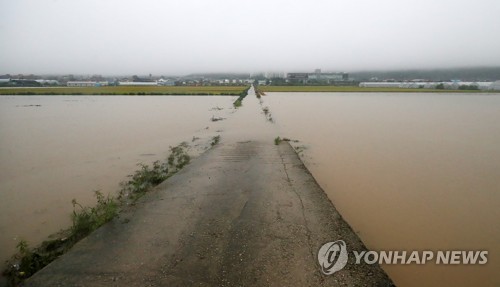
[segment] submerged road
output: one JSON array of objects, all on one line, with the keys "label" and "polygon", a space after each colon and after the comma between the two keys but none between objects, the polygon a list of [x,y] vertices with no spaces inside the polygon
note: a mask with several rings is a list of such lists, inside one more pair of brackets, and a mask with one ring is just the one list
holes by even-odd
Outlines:
[{"label": "submerged road", "polygon": [[[392,282],[378,265],[354,264],[355,259],[350,252],[347,267],[329,276],[323,275],[317,258],[319,248],[325,243],[344,239],[348,250],[366,250],[361,241],[339,214],[287,141],[274,146],[270,132],[264,139],[258,137],[243,141],[227,139],[213,149],[204,154],[139,200],[137,204],[75,245],[70,251],[27,280],[25,286],[392,286]],[[246,112],[262,116],[249,108],[259,108],[251,89],[244,105],[252,98]],[[251,123],[242,120],[238,126],[255,125],[256,120]]]}]

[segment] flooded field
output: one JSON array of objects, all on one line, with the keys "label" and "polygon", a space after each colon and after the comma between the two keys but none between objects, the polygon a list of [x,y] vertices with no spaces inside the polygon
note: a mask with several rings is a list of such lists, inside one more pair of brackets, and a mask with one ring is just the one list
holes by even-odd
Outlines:
[{"label": "flooded field", "polygon": [[377,94],[301,93],[269,93],[264,100],[271,110],[280,134],[301,141],[298,145],[305,145],[304,161],[337,208],[371,250],[489,250],[489,260],[486,266],[383,265],[397,286],[498,286],[500,265],[500,189],[500,95]]},{"label": "flooded field", "polygon": [[[183,141],[188,141],[193,145],[217,134],[210,117],[229,113],[235,97],[209,96],[172,96],[166,97],[144,96],[139,97],[115,96],[1,96],[0,101],[0,257],[1,263],[13,254],[15,246],[20,239],[24,239],[34,246],[55,232],[70,225],[71,201],[74,197],[82,205],[95,205],[94,191],[99,190],[105,194],[117,192],[122,181],[136,170],[138,163],[147,163],[167,157],[170,146],[174,146]],[[199,137],[199,141],[191,142],[193,136]]]},{"label": "flooded field", "polygon": [[[403,265],[383,266],[398,286],[493,286],[499,284],[500,224],[500,198],[498,177],[500,170],[500,95],[436,94],[270,93],[259,102],[251,92],[236,113],[232,106],[235,97],[188,97],[56,96],[32,96],[0,97],[0,260],[8,259],[19,239],[27,239],[33,246],[59,229],[70,225],[71,200],[75,198],[84,205],[93,205],[95,189],[109,194],[119,190],[119,183],[135,170],[138,163],[148,163],[166,157],[169,147],[199,136],[199,142],[221,133],[223,141],[272,140],[278,135],[300,140],[293,144],[303,150],[301,157],[337,208],[371,250],[489,250],[489,260],[487,266],[463,266]],[[262,111],[264,107],[269,107],[268,120]],[[212,117],[220,117],[226,120],[213,122]]]}]

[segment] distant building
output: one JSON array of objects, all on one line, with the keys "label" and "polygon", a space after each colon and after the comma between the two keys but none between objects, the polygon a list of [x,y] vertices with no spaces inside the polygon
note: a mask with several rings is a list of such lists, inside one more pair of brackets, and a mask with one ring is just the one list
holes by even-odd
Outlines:
[{"label": "distant building", "polygon": [[285,78],[285,76],[283,72],[267,72],[265,75],[265,77],[269,79],[276,78]]},{"label": "distant building", "polygon": [[68,87],[93,87],[108,86],[108,82],[103,81],[105,82],[87,81],[68,81],[67,84]]},{"label": "distant building", "polygon": [[158,86],[158,82],[131,82],[127,81],[125,82],[119,82],[119,85],[122,86]]},{"label": "distant building", "polygon": [[10,83],[15,86],[32,87],[36,87],[41,86],[41,84],[34,80],[28,79],[11,79]]},{"label": "distant building", "polygon": [[348,79],[348,74],[344,73],[323,73],[319,73],[309,74],[309,80],[315,80],[319,82],[333,83],[334,82],[347,81]]},{"label": "distant building", "polygon": [[348,81],[350,76],[346,73],[325,73],[320,70],[322,69],[316,69],[314,73],[288,73],[286,79],[287,82],[292,83],[299,83],[303,84],[312,83],[317,83],[332,84],[336,82]]},{"label": "distant building", "polygon": [[9,85],[11,81],[11,79],[9,78],[1,78],[0,81],[0,85]]},{"label": "distant building", "polygon": [[288,73],[286,79],[288,82],[293,83],[300,83],[304,84],[308,83],[309,78],[309,74],[307,73]]},{"label": "distant building", "polygon": [[37,79],[39,80],[34,80],[37,82],[43,85],[59,85],[59,81],[55,80],[51,80]]},{"label": "distant building", "polygon": [[489,88],[491,90],[493,90],[500,91],[500,80],[498,81],[496,81],[491,84]]},{"label": "distant building", "polygon": [[494,83],[495,82],[474,82],[470,84],[477,86],[480,90],[487,90],[491,88]]},{"label": "distant building", "polygon": [[158,86],[159,85],[164,86],[173,86],[175,85],[175,81],[171,79],[166,79],[166,80],[162,78],[157,81]]}]

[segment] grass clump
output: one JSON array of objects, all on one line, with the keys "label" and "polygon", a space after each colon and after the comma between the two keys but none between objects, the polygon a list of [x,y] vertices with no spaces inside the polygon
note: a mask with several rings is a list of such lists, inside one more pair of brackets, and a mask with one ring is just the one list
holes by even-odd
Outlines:
[{"label": "grass clump", "polygon": [[263,107],[262,110],[267,120],[268,121],[272,123],[274,123],[274,121],[271,113],[269,107]]},{"label": "grass clump", "polygon": [[10,274],[6,272],[3,274],[8,276],[13,287],[23,279],[29,277],[37,271],[41,269],[49,263],[48,259],[40,255],[37,251],[30,248],[26,240],[20,240],[16,247],[19,252],[21,258],[19,262],[13,265],[11,270],[8,271],[12,272]]},{"label": "grass clump", "polygon": [[247,87],[240,95],[238,98],[233,104],[234,107],[237,108],[242,106],[243,99],[247,96],[248,92],[248,91],[250,88],[251,87]]},{"label": "grass clump", "polygon": [[216,145],[220,142],[220,135],[216,135],[218,136],[214,136],[212,139],[211,145],[212,147]]},{"label": "grass clump", "polygon": [[168,167],[164,164],[160,163],[160,161],[154,161],[152,168],[145,164],[138,164],[141,168],[134,173],[131,178],[127,183],[127,188],[130,192],[135,193],[143,193],[152,187],[158,184],[167,179],[168,171]]},{"label": "grass clump", "polygon": [[84,207],[78,203],[75,199],[72,200],[73,208],[73,212],[71,216],[72,220],[71,235],[72,239],[76,241],[86,236],[96,229],[112,219],[118,214],[119,208],[119,204],[113,197],[107,196],[105,197],[100,191],[95,191],[95,195],[97,199],[97,205],[93,207]]},{"label": "grass clump", "polygon": [[[131,175],[129,180],[123,184],[118,199],[109,196],[105,196],[99,191],[95,191],[95,195],[98,203],[92,207],[85,207],[80,204],[74,199],[72,200],[73,210],[71,215],[72,225],[69,229],[64,230],[52,236],[54,239],[44,241],[38,248],[30,248],[27,242],[22,240],[17,244],[18,253],[8,262],[7,267],[2,273],[8,278],[10,286],[17,286],[24,280],[38,271],[69,250],[74,244],[117,216],[122,206],[127,203],[128,198],[135,201],[153,187],[159,184],[178,171],[190,162],[190,157],[187,152],[188,144],[185,141],[177,146],[170,148],[170,154],[165,162],[156,161],[150,166],[144,164],[140,164],[141,168]],[[214,138],[212,142],[218,142],[219,138]]]},{"label": "grass clump", "polygon": [[17,286],[24,280],[40,270],[66,252],[80,240],[101,226],[115,217],[119,211],[119,204],[117,200],[109,196],[105,196],[100,192],[96,190],[97,205],[93,207],[83,207],[73,198],[72,226],[68,229],[62,231],[57,234],[55,239],[44,241],[38,248],[30,248],[28,244],[25,240],[20,240],[17,246],[18,254],[15,255],[3,273],[8,279],[10,286]]},{"label": "grass clump", "polygon": [[141,168],[138,170],[136,170],[134,174],[129,176],[130,178],[122,187],[120,194],[121,198],[125,195],[134,199],[138,198],[151,188],[157,185],[163,181],[168,178],[168,167],[166,164],[155,161],[151,167],[147,165],[143,164],[138,164]]},{"label": "grass clump", "polygon": [[275,145],[279,145],[282,141],[282,140],[279,136],[274,139],[274,143]]},{"label": "grass clump", "polygon": [[134,201],[141,197],[148,191],[170,177],[189,163],[191,159],[187,151],[189,146],[186,141],[174,147],[170,147],[170,154],[165,162],[155,161],[151,166],[144,164],[138,164],[141,168],[131,175],[129,175],[130,179],[122,184],[122,187],[119,198],[123,200],[130,199]]},{"label": "grass clump", "polygon": [[226,118],[212,116],[211,121],[214,122],[221,121],[225,119]]},{"label": "grass clump", "polygon": [[177,146],[173,147],[170,148],[171,153],[169,156],[167,160],[168,161],[168,165],[173,169],[171,173],[173,174],[174,173],[181,169],[190,162],[190,157],[188,153],[187,152],[188,145],[185,141]]},{"label": "grass clump", "polygon": [[262,98],[260,97],[266,94],[260,90],[258,86],[254,86],[255,88],[255,94],[258,99]]},{"label": "grass clump", "polygon": [[242,105],[242,98],[238,98],[233,104],[233,105],[235,108],[243,106]]}]

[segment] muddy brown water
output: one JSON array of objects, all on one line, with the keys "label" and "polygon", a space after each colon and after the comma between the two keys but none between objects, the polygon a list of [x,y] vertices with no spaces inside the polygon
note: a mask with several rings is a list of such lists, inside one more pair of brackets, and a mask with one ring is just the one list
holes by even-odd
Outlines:
[{"label": "muddy brown water", "polygon": [[[383,267],[398,286],[469,286],[473,285],[494,286],[499,284],[500,227],[499,222],[500,126],[500,95],[403,94],[271,93],[262,98],[262,104],[252,95],[246,98],[242,107],[236,113],[231,107],[235,97],[124,97],[60,96],[0,97],[0,259],[5,260],[13,251],[16,243],[22,238],[35,245],[52,233],[70,224],[71,198],[88,205],[94,203],[93,190],[115,193],[119,188],[118,183],[137,168],[136,163],[145,163],[164,158],[168,153],[168,147],[190,139],[195,136],[205,140],[217,134],[229,140],[273,139],[277,135],[298,139],[295,147],[306,148],[301,157],[337,208],[371,250],[486,250],[490,252],[488,265],[482,266],[387,265]],[[275,123],[266,122],[262,109],[265,105],[269,108]],[[227,118],[218,122],[209,121],[212,116]]]},{"label": "muddy brown water", "polygon": [[[234,97],[173,96],[169,97],[85,96],[1,96],[0,102],[0,262],[9,258],[20,239],[24,239],[33,246],[39,243],[49,235],[69,225],[73,198],[83,205],[93,205],[95,201],[94,191],[99,190],[105,194],[117,192],[120,188],[119,183],[123,181],[138,168],[137,164],[166,159],[170,147],[187,140],[193,146],[209,139],[216,134],[216,123],[211,121],[211,117],[221,117],[231,109]],[[192,143],[193,136],[201,138]]]},{"label": "muddy brown water", "polygon": [[500,168],[500,95],[414,94],[344,94],[270,93],[264,99],[276,121],[276,125],[282,135],[301,140],[298,146],[305,145],[304,161],[339,211],[371,250],[489,250],[489,260],[485,266],[457,265],[384,265],[384,269],[398,286],[500,286]]}]

